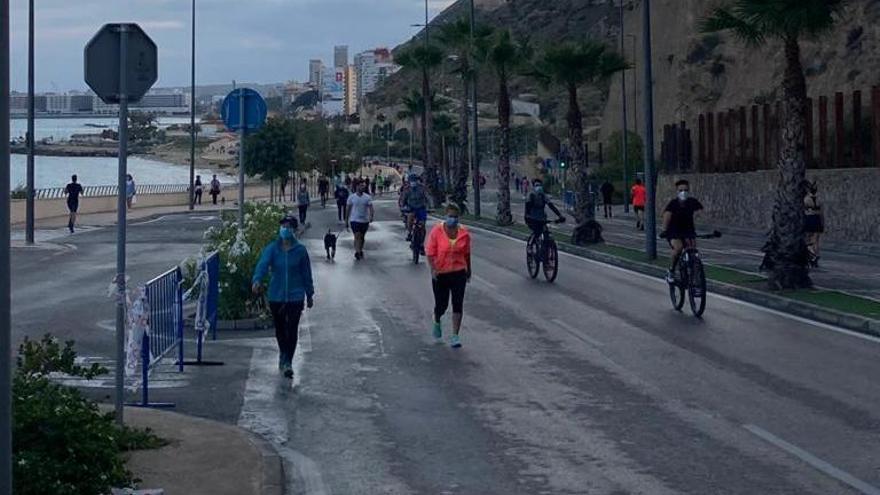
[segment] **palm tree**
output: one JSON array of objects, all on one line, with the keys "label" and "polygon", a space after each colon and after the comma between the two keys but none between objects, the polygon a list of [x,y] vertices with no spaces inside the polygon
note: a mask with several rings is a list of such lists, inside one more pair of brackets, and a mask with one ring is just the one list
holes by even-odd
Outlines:
[{"label": "palm tree", "polygon": [[[459,76],[462,84],[462,96],[459,111],[459,143],[463,151],[468,150],[470,129],[469,114],[469,89],[476,76],[478,64],[485,52],[486,41],[491,35],[493,29],[483,26],[477,26],[472,37],[469,19],[462,17],[455,21],[440,26],[439,40],[450,53],[454,63],[452,73]],[[454,185],[452,199],[464,212],[467,198],[468,178],[470,165],[467,152],[463,152],[458,155],[453,179]]]},{"label": "palm tree", "polygon": [[499,147],[497,168],[498,184],[496,220],[499,225],[509,225],[513,223],[510,201],[510,171],[511,137],[510,121],[511,117],[511,99],[509,87],[510,77],[517,71],[525,67],[525,61],[529,60],[532,55],[528,44],[524,43],[519,44],[514,41],[509,30],[502,30],[497,33],[488,51],[488,60],[494,69],[499,85],[498,108],[499,136]]},{"label": "palm tree", "polygon": [[[403,51],[397,55],[397,62],[404,70],[417,71],[422,74],[422,95],[432,95],[430,80],[431,73],[442,64],[443,52],[437,47],[430,45],[419,45]],[[423,149],[423,161],[428,191],[434,199],[435,204],[439,204],[442,199],[437,187],[437,174],[436,165],[433,160],[431,143],[432,139],[433,111],[431,105],[432,98],[428,98],[425,104],[425,108],[421,118],[422,123]]]},{"label": "palm tree", "polygon": [[542,82],[563,87],[567,92],[569,103],[567,119],[572,160],[571,169],[574,175],[576,188],[574,215],[578,224],[574,231],[573,242],[577,244],[602,242],[601,227],[595,219],[595,206],[589,192],[589,180],[583,141],[583,117],[578,98],[579,87],[589,84],[596,85],[603,82],[616,73],[626,69],[627,63],[623,57],[601,42],[587,40],[579,43],[566,42],[546,47],[540,57],[535,63],[534,75]]},{"label": "palm tree", "polygon": [[398,120],[404,120],[411,119],[412,123],[410,135],[410,148],[412,148],[414,137],[418,132],[420,135],[419,123],[420,119],[424,112],[424,101],[419,91],[413,90],[410,95],[405,96],[402,101],[404,108],[397,114]]},{"label": "palm tree", "polygon": [[773,213],[773,224],[765,250],[767,255],[766,265],[770,270],[769,280],[771,289],[794,289],[811,287],[805,237],[803,199],[806,193],[805,181],[806,119],[807,98],[806,81],[801,59],[800,40],[806,38],[815,38],[834,27],[836,13],[842,8],[843,0],[733,0],[729,6],[715,9],[704,22],[702,28],[704,32],[729,31],[747,44],[755,47],[767,44],[769,38],[783,43],[785,58],[785,69],[782,83],[783,97],[783,117],[780,155],[777,162],[779,176]]},{"label": "palm tree", "polygon": [[436,133],[440,138],[440,153],[441,175],[444,185],[443,191],[444,195],[448,195],[451,181],[449,151],[449,146],[457,144],[458,126],[452,117],[445,113],[434,116],[434,129]]}]

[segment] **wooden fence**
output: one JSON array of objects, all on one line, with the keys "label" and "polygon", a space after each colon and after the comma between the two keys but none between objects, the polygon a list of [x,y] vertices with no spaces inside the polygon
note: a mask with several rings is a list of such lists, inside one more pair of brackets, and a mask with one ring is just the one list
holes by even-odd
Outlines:
[{"label": "wooden fence", "polygon": [[[681,122],[664,126],[661,148],[661,161],[663,169],[668,172],[713,173],[734,173],[773,168],[780,153],[782,112],[781,101],[773,104],[742,106],[725,111],[700,114],[695,123]],[[808,168],[834,168],[880,166],[880,86],[874,86],[870,92],[870,101],[865,105],[862,91],[857,90],[848,95],[838,91],[830,102],[827,96],[809,98],[806,113],[806,159]],[[696,146],[694,146],[692,134],[696,134]]]}]

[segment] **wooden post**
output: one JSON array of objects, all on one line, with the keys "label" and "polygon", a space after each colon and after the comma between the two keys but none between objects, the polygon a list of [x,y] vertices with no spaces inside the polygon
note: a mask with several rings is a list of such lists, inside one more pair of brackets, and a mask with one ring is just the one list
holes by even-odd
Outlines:
[{"label": "wooden post", "polygon": [[825,96],[819,96],[819,128],[818,132],[819,142],[819,168],[830,168],[830,162],[828,150],[828,98]]},{"label": "wooden post", "polygon": [[773,166],[776,167],[781,155],[781,143],[782,131],[781,131],[783,115],[781,101],[776,101],[775,118],[775,123],[773,137],[775,143],[774,150]]},{"label": "wooden post", "polygon": [[845,146],[844,109],[844,94],[836,91],[834,101],[835,138],[835,150],[834,167],[839,168],[845,166]]},{"label": "wooden post", "polygon": [[[716,172],[715,161],[715,120],[713,112],[709,112],[707,115],[707,162],[705,168],[710,172]],[[877,88],[877,96],[880,97],[880,88]],[[875,122],[878,120],[875,110]],[[876,103],[875,105],[875,109],[876,111]]]},{"label": "wooden post", "polygon": [[740,143],[738,157],[738,172],[744,172],[749,170],[746,162],[748,153],[747,142],[747,123],[746,110],[744,106],[739,107],[739,117],[740,131],[739,141]]},{"label": "wooden post", "polygon": [[700,114],[698,118],[698,159],[694,167],[694,171],[698,173],[705,171],[706,159],[706,118],[704,114]]},{"label": "wooden post", "polygon": [[814,133],[813,102],[813,98],[808,98],[805,115],[806,124],[805,131],[805,155],[806,165],[808,168],[812,167],[814,160]]},{"label": "wooden post", "polygon": [[757,105],[752,105],[751,112],[751,151],[752,149],[751,157],[750,170],[754,171],[758,169],[759,151],[759,143],[760,141],[759,136],[758,109]]},{"label": "wooden post", "polygon": [[692,129],[686,128],[684,132],[685,151],[684,156],[685,161],[683,165],[685,169],[689,172],[693,172],[693,150],[692,133]]},{"label": "wooden post", "polygon": [[860,90],[855,90],[853,94],[853,166],[861,168],[864,167],[864,156],[862,146],[862,94]]},{"label": "wooden post", "polygon": [[880,86],[876,86],[872,88],[872,136],[874,167],[880,167]]},{"label": "wooden post", "polygon": [[767,169],[771,168],[770,161],[771,126],[770,105],[765,103],[762,108],[763,114],[763,127],[764,131],[763,146],[763,167],[761,168]]},{"label": "wooden post", "polygon": [[736,153],[737,144],[735,136],[736,134],[736,113],[732,108],[728,110],[727,123],[727,163],[726,170],[729,172],[737,171],[736,158],[737,154]]},{"label": "wooden post", "polygon": [[718,136],[717,165],[717,172],[726,172],[726,166],[725,168],[726,160],[725,135],[726,116],[725,112],[722,111],[718,113],[718,128],[717,132]]},{"label": "wooden post", "polygon": [[689,160],[687,160],[688,145],[687,138],[687,125],[685,121],[681,121],[679,125],[679,130],[678,135],[679,139],[678,152],[678,166],[679,170],[684,171],[688,170],[687,164]]}]

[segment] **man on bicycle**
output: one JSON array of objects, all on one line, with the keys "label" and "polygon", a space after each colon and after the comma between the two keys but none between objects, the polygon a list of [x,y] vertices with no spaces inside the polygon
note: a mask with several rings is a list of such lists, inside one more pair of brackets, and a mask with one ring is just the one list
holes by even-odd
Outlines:
[{"label": "man on bicycle", "polygon": [[413,225],[417,221],[424,225],[427,220],[427,210],[428,200],[426,191],[424,187],[421,183],[421,178],[415,174],[411,174],[409,181],[409,188],[404,198],[404,205],[409,211],[407,226],[407,241],[411,241]]},{"label": "man on bicycle", "polygon": [[671,248],[671,265],[666,277],[668,284],[676,283],[675,275],[679,258],[686,247],[696,247],[696,232],[694,218],[695,213],[702,210],[703,206],[697,199],[690,196],[690,189],[688,180],[680,180],[676,183],[677,197],[669,202],[663,213],[663,230],[660,235],[667,240]]},{"label": "man on bicycle", "polygon": [[535,237],[539,238],[544,235],[547,219],[545,208],[548,207],[556,214],[560,223],[564,222],[565,218],[554,204],[548,199],[543,190],[543,182],[539,179],[533,180],[533,187],[527,198],[525,205],[525,221]]}]

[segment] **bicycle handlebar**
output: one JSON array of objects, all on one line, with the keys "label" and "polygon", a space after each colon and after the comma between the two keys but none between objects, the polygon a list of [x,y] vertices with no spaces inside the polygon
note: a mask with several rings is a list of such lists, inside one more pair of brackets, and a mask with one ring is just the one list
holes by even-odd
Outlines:
[{"label": "bicycle handlebar", "polygon": [[[692,237],[695,239],[717,239],[723,236],[722,232],[716,230],[711,233],[699,234]],[[665,232],[661,232],[657,238],[666,240],[668,237]]]}]

